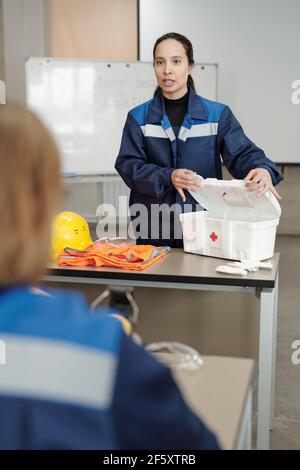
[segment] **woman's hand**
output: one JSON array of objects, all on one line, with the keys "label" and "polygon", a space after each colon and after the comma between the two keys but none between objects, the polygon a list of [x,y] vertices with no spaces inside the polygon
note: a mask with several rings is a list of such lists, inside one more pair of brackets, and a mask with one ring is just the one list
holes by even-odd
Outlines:
[{"label": "woman's hand", "polygon": [[171,181],[173,185],[180,195],[184,203],[186,200],[186,198],[183,190],[186,189],[186,190],[197,191],[199,187],[197,181],[197,173],[191,170],[185,169],[177,169],[172,172],[171,177]]},{"label": "woman's hand", "polygon": [[281,200],[282,198],[278,193],[274,187],[272,181],[270,173],[264,168],[258,168],[251,170],[245,178],[246,183],[247,191],[257,191],[259,192],[257,196],[259,198],[265,194],[266,192],[271,191],[278,200]]}]

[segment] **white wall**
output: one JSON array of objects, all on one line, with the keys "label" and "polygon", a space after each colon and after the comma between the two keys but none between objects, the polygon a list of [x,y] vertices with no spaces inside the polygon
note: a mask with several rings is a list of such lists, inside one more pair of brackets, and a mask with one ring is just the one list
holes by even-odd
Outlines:
[{"label": "white wall", "polygon": [[11,100],[25,103],[25,72],[24,61],[26,57],[33,56],[44,56],[45,43],[44,24],[44,0],[3,0],[4,50],[5,72],[5,80],[7,88],[7,100]]},{"label": "white wall", "polygon": [[291,86],[293,81],[300,78],[300,0],[140,0],[140,52],[141,60],[152,60],[152,48],[156,38],[169,31],[179,32],[187,36],[193,43],[196,62],[210,62],[219,63],[218,100],[230,105],[241,122],[248,136],[266,151],[273,160],[280,162],[300,162],[299,134],[300,130],[300,105],[293,104],[291,100],[292,91]]}]

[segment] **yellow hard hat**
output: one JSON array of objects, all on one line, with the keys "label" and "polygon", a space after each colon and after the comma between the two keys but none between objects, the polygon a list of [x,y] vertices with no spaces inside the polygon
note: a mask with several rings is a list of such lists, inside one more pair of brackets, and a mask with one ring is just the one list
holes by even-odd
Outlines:
[{"label": "yellow hard hat", "polygon": [[80,250],[84,250],[93,243],[91,239],[89,227],[85,219],[74,212],[67,211],[59,214],[54,218],[52,226],[52,241],[51,239],[52,257],[57,260],[58,255],[62,252],[65,247],[68,247]]}]

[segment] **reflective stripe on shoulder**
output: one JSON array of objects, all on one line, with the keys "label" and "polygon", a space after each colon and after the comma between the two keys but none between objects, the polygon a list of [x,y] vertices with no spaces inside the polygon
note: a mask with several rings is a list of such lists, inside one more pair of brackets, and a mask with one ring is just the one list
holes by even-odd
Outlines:
[{"label": "reflective stripe on shoulder", "polygon": [[147,137],[165,138],[169,138],[171,140],[175,140],[175,135],[172,128],[170,127],[167,129],[165,129],[161,126],[159,125],[147,124],[143,126],[140,126],[144,136]]},{"label": "reflective stripe on shoulder", "polygon": [[75,345],[66,342],[51,340],[41,340],[34,337],[22,337],[15,335],[0,335],[6,350],[6,364],[1,366],[0,375],[0,394],[6,394],[36,399],[62,402],[66,404],[91,407],[103,409],[110,405],[112,398],[112,390],[115,378],[117,359],[112,354],[94,349]]},{"label": "reflective stripe on shoulder", "polygon": [[201,137],[217,135],[218,129],[218,123],[214,122],[210,123],[200,124],[193,125],[190,129],[183,127],[181,127],[178,137],[180,139],[184,141],[188,138]]}]

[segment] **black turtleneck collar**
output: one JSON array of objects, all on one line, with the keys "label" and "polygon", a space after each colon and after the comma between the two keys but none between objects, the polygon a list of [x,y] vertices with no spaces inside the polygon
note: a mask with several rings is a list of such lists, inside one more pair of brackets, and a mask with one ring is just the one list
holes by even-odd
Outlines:
[{"label": "black turtleneck collar", "polygon": [[169,119],[170,123],[172,127],[181,126],[183,120],[188,108],[189,89],[186,94],[182,97],[178,99],[170,99],[163,96],[166,113]]}]

